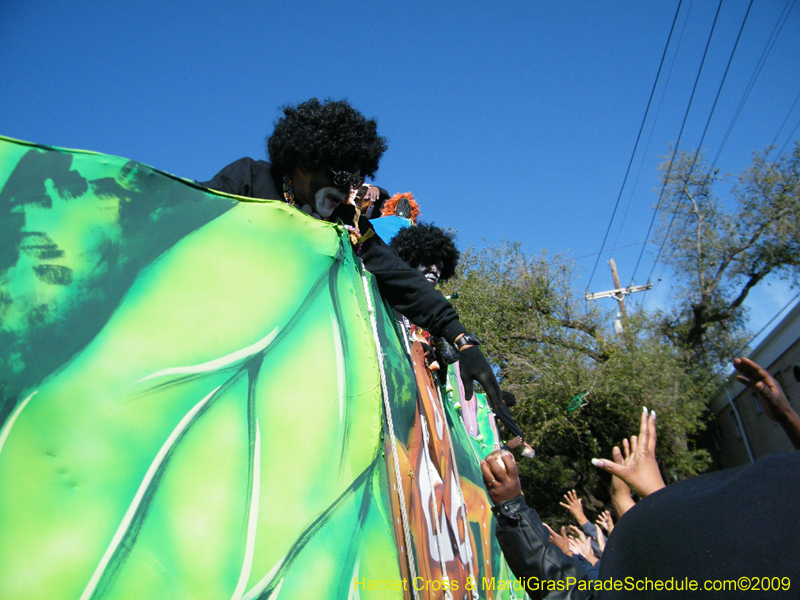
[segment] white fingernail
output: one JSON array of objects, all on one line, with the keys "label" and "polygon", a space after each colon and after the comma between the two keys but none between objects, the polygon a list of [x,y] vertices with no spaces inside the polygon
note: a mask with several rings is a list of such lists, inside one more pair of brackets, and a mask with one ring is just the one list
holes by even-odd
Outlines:
[{"label": "white fingernail", "polygon": [[655,411],[651,411],[651,415],[654,420],[656,417],[656,413]]},{"label": "white fingernail", "polygon": [[648,410],[646,406],[645,408],[643,405],[643,411],[646,416],[648,414]]},{"label": "white fingernail", "polygon": [[592,457],[591,462],[594,466],[598,466],[600,462],[600,460]]}]

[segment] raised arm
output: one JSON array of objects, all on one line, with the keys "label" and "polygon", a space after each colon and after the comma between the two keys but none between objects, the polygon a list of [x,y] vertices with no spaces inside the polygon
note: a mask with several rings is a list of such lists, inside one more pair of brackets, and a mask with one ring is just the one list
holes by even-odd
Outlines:
[{"label": "raised arm", "polygon": [[588,522],[582,507],[582,500],[577,495],[576,491],[573,489],[564,495],[564,502],[559,503],[561,506],[566,508],[572,515],[581,527]]},{"label": "raised arm", "polygon": [[592,459],[592,463],[597,467],[619,477],[626,484],[637,494],[643,498],[665,486],[655,458],[656,435],[655,426],[656,412],[649,412],[645,406],[641,416],[639,437],[631,437],[632,443],[635,447],[632,451],[632,456],[629,464],[607,459]]},{"label": "raised arm", "polygon": [[795,448],[800,449],[800,417],[792,408],[778,381],[765,369],[750,359],[742,357],[733,359],[734,366],[738,372],[737,380],[755,392],[765,412],[769,418],[781,425]]}]

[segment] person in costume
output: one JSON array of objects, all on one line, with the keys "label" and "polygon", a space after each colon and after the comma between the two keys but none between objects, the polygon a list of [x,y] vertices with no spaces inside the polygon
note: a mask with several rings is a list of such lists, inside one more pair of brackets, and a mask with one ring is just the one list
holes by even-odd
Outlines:
[{"label": "person in costume", "polygon": [[372,177],[378,169],[380,159],[387,148],[385,138],[378,135],[376,121],[365,117],[345,100],[321,102],[314,98],[300,104],[283,106],[283,116],[275,123],[274,132],[266,139],[270,162],[244,157],[225,167],[209,181],[201,183],[209,188],[231,194],[262,199],[279,199],[316,218],[342,222],[349,231],[356,253],[375,277],[382,296],[399,312],[437,336],[445,338],[458,349],[463,383],[469,397],[473,391],[473,381],[479,381],[492,401],[500,402],[500,389],[490,365],[480,350],[478,340],[463,327],[455,310],[442,294],[429,285],[423,274],[405,264],[389,246],[375,233],[371,223],[361,212],[361,207],[347,202],[363,184],[365,177]]},{"label": "person in costume", "polygon": [[[433,225],[419,222],[414,226],[402,228],[391,240],[390,245],[407,264],[421,272],[431,285],[435,286],[441,281],[448,281],[455,273],[460,254],[456,247],[453,233]],[[535,455],[533,449],[525,442],[523,433],[511,414],[506,398],[516,404],[514,395],[504,391],[499,402],[490,399],[491,406],[506,433],[508,440],[507,448],[512,449],[521,445],[523,449],[523,455],[527,457]],[[415,222],[419,214],[419,210],[412,194],[396,194],[385,203],[383,215],[391,214],[408,218]],[[446,341],[440,337],[432,336],[424,330],[420,332],[430,346],[436,349],[436,363],[453,364],[459,357]],[[420,330],[412,326],[412,332]]]},{"label": "person in costume", "polygon": [[[454,275],[460,254],[455,245],[453,234],[431,224],[420,223],[415,226],[401,228],[391,240],[390,245],[405,263],[423,274],[426,280],[434,287],[441,281],[447,281]],[[412,337],[417,337],[427,348],[426,353],[429,357],[429,366],[432,371],[438,371],[441,365],[449,365],[458,361],[458,354],[444,338],[432,335],[412,322],[405,323]],[[414,224],[419,214],[418,205],[410,193],[394,195],[385,205],[383,212],[384,217],[393,215],[408,219]]]},{"label": "person in costume", "polygon": [[447,281],[454,275],[460,255],[454,243],[454,234],[432,224],[427,224],[420,222],[416,226],[404,228],[397,233],[391,240],[390,245],[407,264],[421,272],[434,287],[441,281]]}]

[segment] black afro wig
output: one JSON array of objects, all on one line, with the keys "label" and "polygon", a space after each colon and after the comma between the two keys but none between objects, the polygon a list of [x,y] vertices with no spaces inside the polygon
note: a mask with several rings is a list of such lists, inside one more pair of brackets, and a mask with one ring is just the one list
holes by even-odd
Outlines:
[{"label": "black afro wig", "polygon": [[511,392],[503,390],[502,393],[502,397],[507,407],[511,408],[517,404],[516,396]]},{"label": "black afro wig", "polygon": [[347,100],[333,101],[329,99],[322,102],[314,98],[296,106],[288,105],[283,107],[284,116],[276,122],[272,135],[267,138],[267,151],[272,166],[271,175],[278,182],[282,176],[298,167],[311,171],[326,167],[353,172],[360,169],[362,176],[373,176],[378,168],[380,158],[387,149],[386,139],[377,134],[377,122],[373,119],[367,119],[349,104]]},{"label": "black afro wig", "polygon": [[432,224],[420,224],[402,229],[393,237],[390,244],[397,252],[402,260],[410,266],[415,268],[420,265],[429,265],[441,263],[443,267],[440,280],[445,281],[454,275],[460,254],[455,245],[455,235]]}]

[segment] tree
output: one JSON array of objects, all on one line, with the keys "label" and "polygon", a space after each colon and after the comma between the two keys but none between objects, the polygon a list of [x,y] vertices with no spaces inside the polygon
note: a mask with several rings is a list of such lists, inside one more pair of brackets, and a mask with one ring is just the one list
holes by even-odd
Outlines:
[{"label": "tree", "polygon": [[631,318],[628,334],[636,343],[616,338],[604,323],[611,323],[611,314],[578,298],[573,289],[573,264],[558,257],[551,262],[546,255],[536,258],[527,257],[516,243],[476,251],[471,248],[462,254],[458,277],[448,283],[447,292],[459,294],[455,302],[463,323],[481,339],[485,354],[498,366],[501,386],[517,395],[518,405],[513,411],[528,440],[537,451],[536,459],[520,461],[523,485],[528,500],[544,517],[562,521],[567,515],[557,503],[567,490],[577,487],[581,495],[589,500],[588,517],[608,500],[606,476],[591,465],[591,458],[609,457],[612,447],[636,432],[642,405],[656,410],[659,416],[659,455],[668,481],[700,473],[708,465],[707,454],[692,447],[690,437],[702,427],[701,415],[707,395],[687,374],[676,350],[648,330],[649,322],[637,315]]},{"label": "tree", "polygon": [[660,315],[662,333],[677,346],[688,351],[692,359],[712,367],[728,362],[741,347],[745,322],[743,303],[752,289],[771,274],[797,283],[800,264],[800,144],[796,143],[793,151],[772,161],[768,160],[770,149],[754,155],[753,164],[739,176],[730,193],[736,208],[729,212],[715,190],[731,181],[731,176],[721,176],[718,170],[710,170],[702,152],[683,152],[660,165],[664,190],[660,224],[656,239],[663,245],[661,261],[672,267],[680,283],[675,308]]}]

